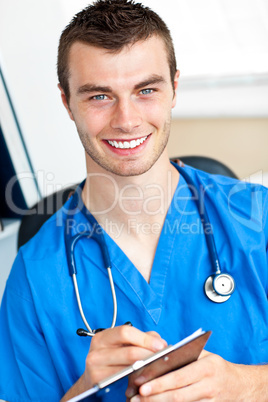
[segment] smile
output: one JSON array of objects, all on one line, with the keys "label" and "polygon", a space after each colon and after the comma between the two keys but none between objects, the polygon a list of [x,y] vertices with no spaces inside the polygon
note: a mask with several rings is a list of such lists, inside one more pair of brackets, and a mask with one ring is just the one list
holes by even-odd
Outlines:
[{"label": "smile", "polygon": [[128,141],[114,141],[116,140],[111,141],[107,140],[108,143],[113,147],[123,149],[133,149],[137,147],[143,143],[148,137],[149,136],[147,136],[140,138],[140,139]]}]

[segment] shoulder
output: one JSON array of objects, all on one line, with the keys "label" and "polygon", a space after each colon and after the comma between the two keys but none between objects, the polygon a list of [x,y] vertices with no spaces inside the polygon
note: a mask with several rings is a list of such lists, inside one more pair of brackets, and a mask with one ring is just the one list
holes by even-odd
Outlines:
[{"label": "shoulder", "polygon": [[64,234],[69,209],[69,200],[67,203],[46,221],[37,233],[24,245],[20,248],[12,267],[7,283],[7,287],[18,295],[29,301],[32,297],[32,288],[37,284],[46,286],[46,278],[52,275],[55,277],[60,276],[66,271],[66,263],[65,238]]},{"label": "shoulder", "polygon": [[193,181],[196,187],[196,193],[208,210],[209,217],[216,217],[224,223],[231,222],[234,226],[246,228],[255,232],[262,232],[263,230],[268,234],[268,224],[267,220],[268,212],[268,189],[260,184],[254,184],[224,176],[211,174],[186,166],[184,168]]},{"label": "shoulder", "polygon": [[62,207],[45,222],[34,236],[24,245],[19,250],[23,258],[30,260],[38,260],[43,259],[52,254],[60,252],[64,243],[64,232],[68,214],[69,202],[68,200]]},{"label": "shoulder", "polygon": [[189,166],[185,166],[184,168],[189,175],[199,188],[203,188],[203,191],[206,191],[208,195],[216,195],[221,194],[223,198],[228,198],[232,197],[236,194],[236,200],[242,199],[251,198],[252,193],[262,194],[262,199],[264,203],[268,201],[268,188],[265,187],[259,184],[250,183],[229,177],[214,174],[210,174],[200,170],[192,168]]}]

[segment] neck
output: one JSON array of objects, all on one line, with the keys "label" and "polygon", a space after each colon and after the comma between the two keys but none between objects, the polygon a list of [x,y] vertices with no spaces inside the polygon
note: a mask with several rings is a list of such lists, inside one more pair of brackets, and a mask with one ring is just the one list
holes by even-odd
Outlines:
[{"label": "neck", "polygon": [[121,223],[126,223],[130,219],[134,218],[139,221],[155,223],[164,220],[166,214],[178,182],[179,175],[176,169],[171,165],[167,156],[163,154],[152,168],[144,174],[138,176],[122,177],[103,170],[97,164],[96,169],[87,170],[95,173],[88,173],[87,179],[83,191],[83,200],[86,206],[101,224],[105,226],[105,222],[110,221]]},{"label": "neck", "polygon": [[145,280],[149,282],[155,254],[159,238],[169,206],[178,183],[179,177],[179,172],[170,164],[168,156],[163,154],[161,156],[152,168],[144,174],[137,176],[127,177],[117,176],[102,170],[96,165],[94,170],[91,166],[87,165],[89,172],[95,172],[88,175],[83,191],[82,195],[84,203],[107,233],[110,235],[143,276]]}]

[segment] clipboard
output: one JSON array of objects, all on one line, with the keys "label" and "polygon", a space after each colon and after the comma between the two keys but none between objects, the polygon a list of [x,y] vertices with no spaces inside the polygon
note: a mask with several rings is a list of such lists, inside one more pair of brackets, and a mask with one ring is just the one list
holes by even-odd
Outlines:
[{"label": "clipboard", "polygon": [[161,376],[167,373],[180,368],[197,360],[207,341],[211,334],[211,331],[204,331],[200,329],[195,332],[174,345],[169,346],[162,350],[153,354],[146,359],[137,361],[133,364],[109,377],[108,377],[101,381],[90,389],[70,399],[68,402],[76,402],[83,401],[86,397],[89,402],[92,395],[94,401],[99,397],[101,402],[103,395],[111,394],[112,399],[112,393],[113,385],[122,379],[133,373],[136,373],[145,377],[147,382],[153,379]]}]

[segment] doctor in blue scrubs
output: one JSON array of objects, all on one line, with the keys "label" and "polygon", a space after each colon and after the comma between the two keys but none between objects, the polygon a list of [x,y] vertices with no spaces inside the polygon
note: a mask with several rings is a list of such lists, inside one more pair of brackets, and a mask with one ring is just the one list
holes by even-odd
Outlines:
[{"label": "doctor in blue scrubs", "polygon": [[[20,249],[9,277],[1,306],[0,327],[0,398],[9,401],[65,401],[83,392],[102,379],[170,344],[174,343],[201,327],[213,331],[206,347],[196,362],[139,386],[139,395],[134,396],[134,390],[142,381],[138,378],[120,384],[103,400],[118,401],[143,401],[268,400],[268,317],[267,300],[268,284],[267,263],[268,213],[267,190],[260,186],[241,183],[232,179],[208,174],[188,167],[183,167],[195,186],[190,185],[174,164],[170,163],[167,151],[172,109],[176,102],[179,74],[169,31],[157,14],[145,7],[127,0],[99,0],[74,17],[61,36],[58,58],[59,87],[64,106],[75,124],[86,154],[87,177],[77,193],[46,223],[32,240]],[[109,277],[100,242],[92,235],[78,241],[73,251],[83,312],[91,329],[108,328],[91,336],[81,337],[76,334],[78,328],[84,327],[68,265],[66,234],[72,238],[83,231],[91,232],[96,223],[95,229],[102,228],[102,243],[106,244],[110,260],[118,311],[114,328],[110,328],[114,310]],[[206,232],[213,232],[222,272],[235,280],[235,291],[221,303],[212,300],[203,292],[206,279],[214,273],[206,238]],[[201,210],[205,204],[210,224],[203,225]],[[133,326],[124,325],[129,320]]]}]

